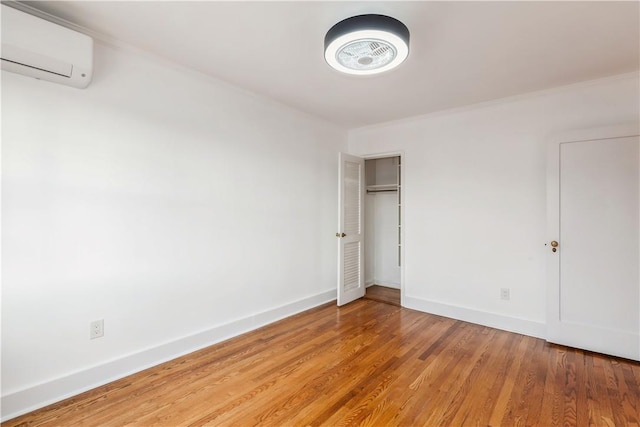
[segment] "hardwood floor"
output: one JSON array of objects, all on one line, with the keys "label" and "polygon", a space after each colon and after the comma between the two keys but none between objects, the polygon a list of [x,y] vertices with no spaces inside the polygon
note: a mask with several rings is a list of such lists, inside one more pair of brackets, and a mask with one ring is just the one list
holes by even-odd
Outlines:
[{"label": "hardwood floor", "polygon": [[366,288],[366,293],[364,298],[393,305],[400,306],[401,304],[400,290],[381,286],[377,285],[373,285]]},{"label": "hardwood floor", "polygon": [[84,426],[163,425],[167,426],[230,425],[316,426],[323,425],[413,426],[512,425],[615,426],[639,425],[640,419],[640,364],[633,362],[548,344],[542,340],[414,311],[362,298],[341,308],[330,303],[222,343],[166,363],[7,422],[2,425]]}]

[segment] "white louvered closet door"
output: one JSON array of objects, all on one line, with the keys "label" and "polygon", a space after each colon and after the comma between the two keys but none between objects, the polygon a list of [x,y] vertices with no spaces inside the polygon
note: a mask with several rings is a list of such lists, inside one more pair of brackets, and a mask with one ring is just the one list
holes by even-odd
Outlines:
[{"label": "white louvered closet door", "polygon": [[338,305],[343,305],[364,296],[365,292],[363,263],[364,259],[364,232],[363,228],[364,218],[364,159],[342,153],[340,153],[339,180],[339,230],[336,236],[339,240],[338,285],[337,299]]}]

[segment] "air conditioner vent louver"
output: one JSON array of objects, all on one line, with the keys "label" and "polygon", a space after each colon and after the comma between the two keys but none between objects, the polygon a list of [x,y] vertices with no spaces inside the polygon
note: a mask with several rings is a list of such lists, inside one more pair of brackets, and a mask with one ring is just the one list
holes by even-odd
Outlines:
[{"label": "air conditioner vent louver", "polygon": [[[31,68],[35,70],[45,72],[63,77],[69,78],[71,75],[71,71],[67,73],[62,74],[51,70],[39,68],[28,64],[22,63],[18,61],[14,61],[6,58],[0,58],[2,61],[16,65]],[[70,67],[70,71],[73,68],[71,67]],[[12,65],[7,65],[8,67]]]}]

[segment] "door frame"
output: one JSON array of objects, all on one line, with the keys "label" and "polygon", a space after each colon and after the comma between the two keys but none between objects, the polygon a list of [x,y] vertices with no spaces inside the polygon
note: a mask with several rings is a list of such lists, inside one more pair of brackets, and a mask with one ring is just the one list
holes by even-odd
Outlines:
[{"label": "door frame", "polygon": [[400,255],[400,286],[401,306],[405,307],[405,275],[406,243],[405,234],[406,224],[405,220],[406,204],[406,186],[405,173],[406,167],[405,162],[406,156],[403,150],[395,151],[361,154],[355,154],[366,160],[370,160],[394,157],[400,157],[401,160],[400,175],[401,190],[400,195],[401,199],[400,220],[400,240],[402,245]]},{"label": "door frame", "polygon": [[[561,331],[560,308],[560,257],[551,251],[550,242],[559,240],[560,235],[559,224],[560,190],[559,186],[560,160],[560,144],[567,143],[631,137],[640,135],[640,124],[635,123],[570,131],[556,134],[550,138],[547,147],[547,183],[546,194],[547,198],[546,239],[545,243],[546,261],[546,341],[569,345],[571,343],[564,343]],[[640,354],[640,344],[637,352]],[[638,320],[640,324],[640,314]]]}]

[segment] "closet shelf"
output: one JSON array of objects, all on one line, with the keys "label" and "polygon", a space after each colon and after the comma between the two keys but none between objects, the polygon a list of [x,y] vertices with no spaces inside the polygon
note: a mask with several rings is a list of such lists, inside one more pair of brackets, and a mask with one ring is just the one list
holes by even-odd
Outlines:
[{"label": "closet shelf", "polygon": [[398,185],[396,184],[380,184],[378,185],[369,185],[366,187],[367,193],[388,192],[394,192],[398,191]]}]

